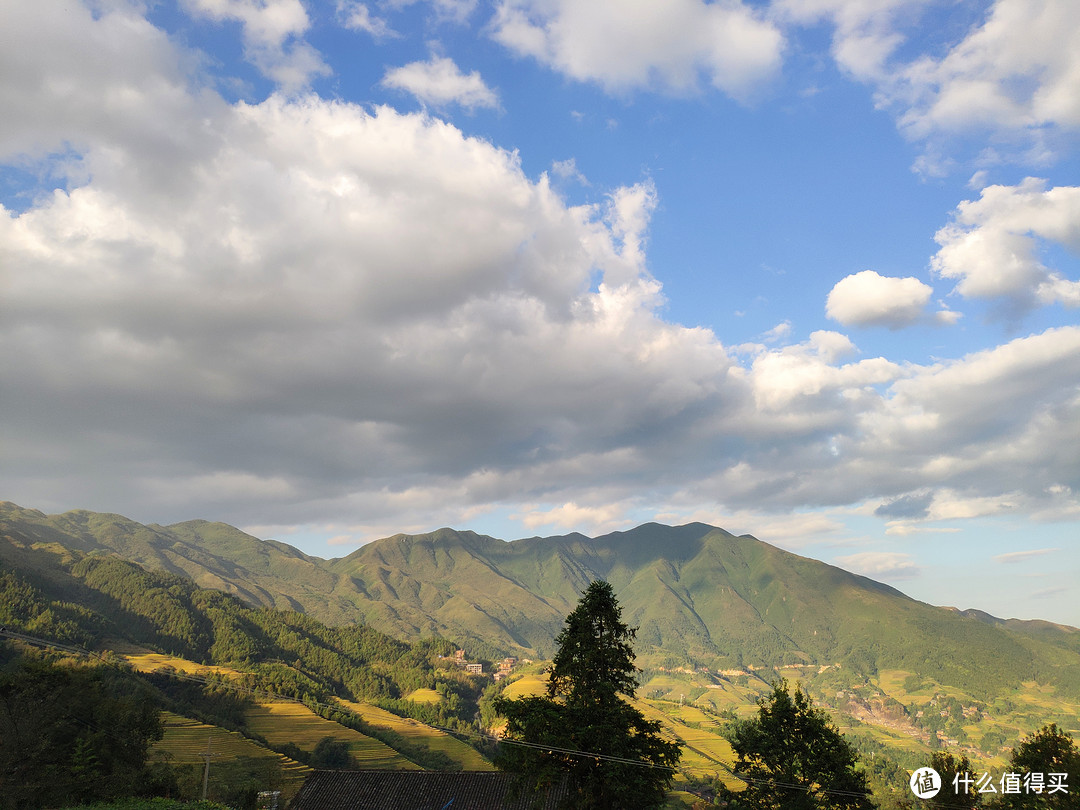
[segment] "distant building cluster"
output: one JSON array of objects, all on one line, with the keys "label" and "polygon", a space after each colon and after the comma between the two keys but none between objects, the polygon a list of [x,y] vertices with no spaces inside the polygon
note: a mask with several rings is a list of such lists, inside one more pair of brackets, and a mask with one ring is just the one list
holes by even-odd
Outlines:
[{"label": "distant building cluster", "polygon": [[498,671],[494,673],[494,679],[497,682],[505,678],[511,673],[512,669],[517,662],[517,657],[506,657],[500,662]]},{"label": "distant building cluster", "polygon": [[[467,658],[465,649],[459,649],[455,651],[453,660],[455,665],[463,669],[470,674],[484,675],[484,665],[480,662],[470,662]],[[498,668],[493,674],[494,681],[499,681],[508,676],[519,660],[515,657],[506,657],[499,663]]]},{"label": "distant building cluster", "polygon": [[[780,670],[789,669],[805,669],[816,670],[819,674],[833,668],[840,669],[840,663],[823,665],[813,664],[785,664],[772,667],[760,667],[748,664],[745,669],[738,668],[724,669],[716,669],[715,674],[726,679],[743,676],[748,676],[755,672],[766,669]],[[708,667],[700,666],[696,668],[682,667],[667,668],[662,666],[657,669],[662,672],[667,672],[692,675],[702,673],[708,674],[712,672]]]}]

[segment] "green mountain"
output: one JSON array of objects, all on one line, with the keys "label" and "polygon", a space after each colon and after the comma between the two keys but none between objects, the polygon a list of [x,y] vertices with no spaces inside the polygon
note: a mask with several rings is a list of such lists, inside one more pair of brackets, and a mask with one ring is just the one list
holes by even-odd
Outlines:
[{"label": "green mountain", "polygon": [[422,535],[397,535],[371,543],[340,559],[321,560],[278,542],[260,540],[224,524],[194,521],[167,526],[145,526],[118,516],[79,511],[50,516],[9,504],[0,505],[0,557],[30,563],[111,553],[144,566],[190,577],[198,585],[226,591],[251,604],[302,611],[332,625],[359,622],[399,638],[443,637],[459,641],[477,655],[551,656],[554,637],[588,581],[601,577],[613,583],[629,623],[638,627],[637,648],[641,665],[720,669],[793,665],[840,668],[866,678],[886,669],[910,672],[985,699],[1028,680],[1052,685],[1066,694],[1080,696],[1080,630],[1044,622],[1020,622],[927,605],[873,580],[700,523],[674,527],[652,524],[591,539],[578,534],[507,542],[469,532],[444,529]]},{"label": "green mountain", "polygon": [[[14,644],[0,644],[0,671],[38,643],[92,664],[117,663],[116,650],[153,651],[183,661],[228,668],[232,675],[203,674],[206,686],[177,677],[171,669],[144,676],[157,690],[163,707],[250,734],[243,711],[253,705],[253,689],[299,700],[324,717],[384,739],[389,735],[368,729],[366,722],[342,713],[337,700],[360,701],[439,726],[471,727],[481,694],[489,683],[452,665],[453,643],[433,638],[409,643],[356,623],[329,626],[302,612],[254,606],[219,590],[202,588],[185,576],[145,568],[114,553],[57,548],[54,534],[43,542],[20,541],[8,530],[0,567],[0,641],[13,640]],[[392,731],[390,744],[415,761],[439,768],[452,764],[436,753],[412,750],[417,747]],[[436,702],[415,702],[409,698],[417,689],[439,695]],[[102,523],[115,529],[114,519]]]}]

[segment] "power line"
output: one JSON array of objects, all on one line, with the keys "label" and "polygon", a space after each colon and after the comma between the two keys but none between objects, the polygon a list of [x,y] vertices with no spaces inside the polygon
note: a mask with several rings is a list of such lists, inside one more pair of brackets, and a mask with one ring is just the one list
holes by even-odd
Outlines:
[{"label": "power line", "polygon": [[[466,731],[424,723],[429,727],[451,734],[481,739],[569,756],[608,761],[619,764],[658,769],[687,774],[692,770],[702,770],[687,767],[679,768],[594,752],[540,744],[472,731]],[[304,705],[309,708],[313,706],[354,716],[367,726],[367,721],[358,713],[342,703],[330,704],[315,700],[306,701],[264,690],[251,689],[223,680],[213,680],[188,673],[173,671],[164,674],[170,677],[229,690],[259,699],[281,700]],[[0,626],[0,635],[44,648],[50,648],[97,660],[107,665],[131,671],[131,666],[113,661],[103,655],[80,648],[11,631]],[[737,772],[732,764],[721,758],[709,755],[710,759],[717,763],[733,777],[747,784],[762,784],[779,788],[809,792],[816,790],[813,786],[752,777]],[[849,797],[866,796],[863,792],[818,788],[817,792],[838,796]],[[962,808],[963,805],[940,805],[936,806]]]}]

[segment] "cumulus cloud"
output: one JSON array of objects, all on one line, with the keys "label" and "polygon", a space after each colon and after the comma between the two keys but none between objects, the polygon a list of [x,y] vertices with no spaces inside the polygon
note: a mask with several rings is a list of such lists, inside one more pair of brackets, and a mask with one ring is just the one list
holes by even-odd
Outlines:
[{"label": "cumulus cloud", "polygon": [[333,519],[350,528],[447,525],[472,510],[497,507],[556,524],[707,504],[734,515],[887,500],[934,490],[926,520],[1007,510],[1067,514],[1080,487],[1080,328],[1066,327],[1020,338],[993,349],[924,366],[862,356],[849,336],[825,329],[792,346],[783,330],[737,354],[709,331],[664,321],[662,285],[647,270],[648,227],[659,196],[649,181],[617,189],[593,205],[571,206],[541,177],[528,177],[516,155],[433,117],[301,96],[275,95],[260,103],[228,103],[193,80],[188,56],[130,8],[97,15],[45,3],[0,5],[0,25],[20,47],[0,50],[0,94],[11,115],[0,118],[2,154],[62,174],[60,187],[18,211],[0,208],[0,265],[7,275],[0,310],[0,373],[5,381],[2,488],[8,498],[43,508],[96,504],[157,521],[209,514],[241,524],[290,524]]},{"label": "cumulus cloud", "polygon": [[912,53],[909,35],[918,26],[939,25],[939,5],[933,0],[777,0],[773,8],[780,19],[803,25],[826,21],[834,26],[832,53],[838,64],[852,76],[875,87],[876,104],[893,112],[902,131],[913,140],[926,142],[929,151],[916,162],[923,172],[938,173],[949,170],[949,136],[976,131],[990,135],[1008,152],[1012,146],[1020,153],[1045,153],[1056,132],[1074,132],[1080,124],[1080,6],[1070,0],[996,0],[978,22],[938,52]]},{"label": "cumulus cloud", "polygon": [[932,260],[933,270],[943,278],[957,280],[955,291],[965,297],[997,300],[1010,315],[1022,314],[1037,306],[1059,303],[1069,307],[1080,306],[1080,281],[1068,279],[1059,271],[1044,265],[1040,249],[1045,244],[1058,244],[1075,253],[1080,253],[1080,186],[1047,188],[1045,181],[1030,177],[1017,186],[992,185],[982,190],[980,199],[962,202],[957,208],[951,223],[938,231],[935,238],[941,247]]},{"label": "cumulus cloud", "polygon": [[307,13],[300,0],[182,0],[182,5],[190,14],[220,22],[239,22],[242,27],[245,56],[265,75],[287,91],[296,91],[307,87],[313,78],[331,73],[320,54],[301,37],[311,25]]},{"label": "cumulus cloud", "polygon": [[488,87],[477,70],[464,75],[452,59],[445,57],[433,57],[425,62],[413,62],[406,65],[388,70],[381,83],[385,86],[409,92],[422,102],[436,106],[442,106],[453,103],[470,110],[478,108],[498,108],[498,98],[495,92]]},{"label": "cumulus cloud", "polygon": [[774,13],[784,20],[808,26],[826,20],[835,26],[832,48],[832,54],[840,66],[856,77],[865,80],[881,80],[887,76],[889,59],[904,41],[903,22],[917,17],[921,8],[929,4],[930,0],[775,0]]},{"label": "cumulus cloud", "polygon": [[[826,311],[830,318],[846,326],[884,326],[895,329],[910,325],[922,319],[932,294],[932,288],[915,278],[898,278],[882,276],[870,269],[846,277],[837,283],[827,297]],[[955,319],[956,312],[942,311],[937,314],[938,322],[950,322]]]},{"label": "cumulus cloud", "polygon": [[78,163],[89,144],[125,141],[128,150],[159,154],[159,166],[151,171],[156,178],[171,165],[184,163],[214,135],[198,123],[223,105],[220,99],[193,86],[194,58],[174,48],[165,33],[151,25],[132,5],[116,3],[94,14],[83,5],[44,0],[40,3],[0,3],[0,29],[13,33],[0,51],[0,103],[5,112],[0,118],[0,158],[11,161],[19,157],[37,159],[59,154],[60,170],[73,176],[76,182],[89,171]]},{"label": "cumulus cloud", "polygon": [[[972,128],[1032,130],[1051,125],[1072,129],[1080,127],[1080,95],[1075,91],[1080,80],[1080,7],[1070,0],[996,0],[984,23],[970,33],[942,57],[926,55],[910,63],[883,92],[888,101],[901,103],[906,109],[901,118],[901,125],[916,137],[924,137],[928,132],[968,130]],[[1017,30],[1023,30],[1023,37],[1016,36]]]},{"label": "cumulus cloud", "polygon": [[708,3],[697,0],[671,0],[662,4],[641,3],[629,4],[615,0],[594,0],[585,4],[574,0],[501,0],[492,24],[496,40],[520,55],[529,56],[577,80],[595,82],[614,93],[647,88],[679,93],[695,90],[703,79],[735,99],[748,100],[755,89],[778,73],[784,42],[777,27],[740,2]]}]

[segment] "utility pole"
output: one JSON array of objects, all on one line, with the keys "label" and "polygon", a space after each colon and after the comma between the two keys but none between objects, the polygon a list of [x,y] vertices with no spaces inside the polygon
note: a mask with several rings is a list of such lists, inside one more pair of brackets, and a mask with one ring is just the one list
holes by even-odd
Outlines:
[{"label": "utility pole", "polygon": [[208,738],[207,748],[205,752],[200,755],[204,758],[204,773],[201,798],[204,802],[207,798],[208,784],[210,764],[211,758],[219,755],[215,753],[211,753],[212,731]]}]

